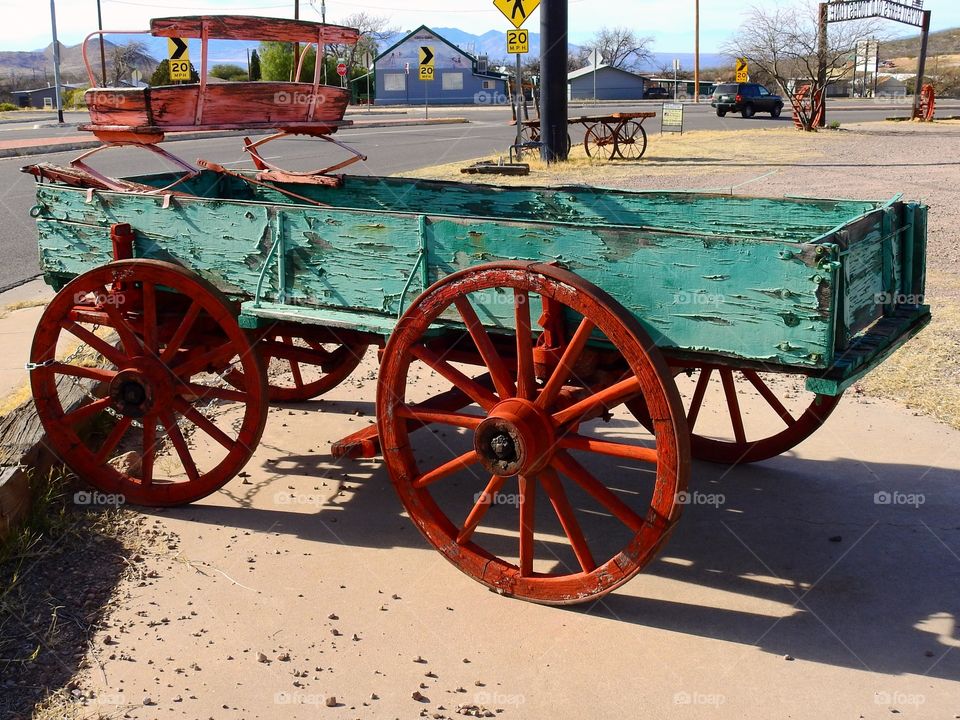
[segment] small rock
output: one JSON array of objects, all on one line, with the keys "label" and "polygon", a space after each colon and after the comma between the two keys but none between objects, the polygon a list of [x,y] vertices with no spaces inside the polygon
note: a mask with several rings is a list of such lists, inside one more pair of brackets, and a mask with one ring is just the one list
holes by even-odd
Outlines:
[{"label": "small rock", "polygon": [[336,696],[328,696],[325,700],[326,707],[336,707],[338,703],[337,702]]},{"label": "small rock", "polygon": [[379,700],[379,696],[375,693],[371,693],[370,698],[372,700]]},{"label": "small rock", "polygon": [[328,615],[328,619],[333,620],[337,620],[340,618],[334,613],[332,613]]},{"label": "small rock", "polygon": [[289,653],[288,652],[284,652],[280,654],[279,654],[277,658],[279,661],[286,662],[290,661],[291,657]]},{"label": "small rock", "polygon": [[787,661],[794,661],[795,659],[794,657],[788,654],[787,654],[783,656],[783,659]]},{"label": "small rock", "polygon": [[411,696],[415,701],[422,702],[429,702],[429,699],[417,690],[413,692]]},{"label": "small rock", "polygon": [[342,634],[338,629],[334,628],[331,629],[331,634],[334,636],[341,636]]},{"label": "small rock", "polygon": [[152,706],[156,704],[149,696],[147,696],[143,698],[142,703],[144,706]]},{"label": "small rock", "polygon": [[258,652],[257,655],[257,661],[261,663],[268,663],[269,661],[268,657],[262,652]]},{"label": "small rock", "polygon": [[426,664],[428,662],[420,656],[418,655],[414,660],[415,664],[416,663]]}]

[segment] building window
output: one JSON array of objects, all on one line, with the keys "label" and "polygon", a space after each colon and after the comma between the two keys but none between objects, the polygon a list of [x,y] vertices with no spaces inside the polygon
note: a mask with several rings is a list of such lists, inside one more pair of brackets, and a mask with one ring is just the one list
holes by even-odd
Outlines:
[{"label": "building window", "polygon": [[482,80],[482,89],[487,90],[496,90],[496,85],[495,81],[491,80]]},{"label": "building window", "polygon": [[406,77],[404,73],[384,73],[384,90],[388,92],[403,91],[406,89]]},{"label": "building window", "polygon": [[463,73],[459,72],[446,72],[442,74],[442,89],[445,91],[452,90],[463,90]]}]

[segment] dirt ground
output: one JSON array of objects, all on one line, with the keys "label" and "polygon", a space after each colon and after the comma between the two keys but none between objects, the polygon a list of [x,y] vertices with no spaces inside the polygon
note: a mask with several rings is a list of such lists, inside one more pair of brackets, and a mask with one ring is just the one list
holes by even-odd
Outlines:
[{"label": "dirt ground", "polygon": [[[458,571],[429,546],[405,515],[380,460],[334,460],[329,443],[372,422],[376,368],[372,351],[351,378],[317,402],[273,406],[263,438],[243,475],[195,505],[169,510],[121,511],[135,518],[143,543],[112,539],[101,550],[110,571],[82,573],[83,564],[97,563],[88,546],[78,560],[45,551],[38,560],[71,572],[43,574],[53,597],[66,586],[82,588],[81,600],[111,595],[101,612],[87,614],[89,644],[76,655],[41,647],[40,658],[59,667],[45,679],[28,673],[0,678],[0,718],[27,716],[25,700],[40,700],[40,718],[415,718],[502,717],[528,720],[620,717],[681,718],[960,718],[960,524],[960,431],[949,426],[957,411],[960,254],[956,242],[960,126],[902,130],[885,124],[811,136],[784,131],[652,137],[648,158],[636,164],[599,167],[583,159],[561,178],[544,172],[523,182],[577,182],[647,188],[721,189],[755,193],[884,198],[900,192],[931,205],[928,297],[938,321],[871,379],[847,394],[822,430],[785,456],[736,469],[695,461],[689,491],[707,502],[691,502],[669,543],[646,571],[601,601],[564,609],[500,598]],[[627,476],[630,462],[607,458],[603,477]],[[764,423],[762,401],[746,399],[744,416]],[[707,408],[701,421],[707,430],[725,420],[718,408]],[[537,539],[546,550],[561,541],[550,533]]]}]

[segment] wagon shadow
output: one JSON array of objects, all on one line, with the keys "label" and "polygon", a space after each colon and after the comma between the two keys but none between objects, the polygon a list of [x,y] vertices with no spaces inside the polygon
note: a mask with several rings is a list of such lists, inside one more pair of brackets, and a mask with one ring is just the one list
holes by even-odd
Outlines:
[{"label": "wagon shadow", "polygon": [[[734,469],[695,462],[691,485],[694,499],[660,556],[626,586],[593,604],[549,611],[573,613],[735,643],[791,658],[894,675],[915,674],[960,679],[960,639],[956,621],[960,616],[960,562],[955,511],[960,495],[956,471],[908,464],[867,464],[846,457],[823,461],[787,455],[764,463]],[[312,541],[368,548],[429,547],[403,512],[380,460],[336,460],[320,445],[314,453],[284,456],[282,464],[265,464],[274,477],[253,493],[309,492],[325,481],[327,492],[343,492],[318,508],[263,507],[263,496],[256,507],[195,506],[169,511],[188,521],[285,534]],[[923,503],[907,504],[909,493],[923,493]],[[434,554],[442,572],[456,572]],[[553,554],[554,548],[543,542],[538,553]],[[342,403],[368,412],[368,403]],[[236,492],[236,479],[224,490]]]}]

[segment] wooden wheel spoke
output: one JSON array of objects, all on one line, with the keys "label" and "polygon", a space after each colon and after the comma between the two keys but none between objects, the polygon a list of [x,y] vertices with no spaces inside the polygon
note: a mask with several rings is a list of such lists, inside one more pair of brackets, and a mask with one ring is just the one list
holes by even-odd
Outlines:
[{"label": "wooden wheel spoke", "polygon": [[470,466],[478,462],[479,458],[473,449],[423,474],[412,483],[415,488],[422,488],[452,475],[460,470]]},{"label": "wooden wheel spoke", "polygon": [[70,320],[65,320],[61,322],[61,327],[95,350],[117,367],[122,367],[125,363],[127,359],[123,351],[112,345],[89,330],[75,322]]},{"label": "wooden wheel spoke", "polygon": [[729,368],[721,368],[720,373],[729,413],[736,441],[739,444],[744,444],[746,440],[742,417],[739,406],[736,389],[732,372]]},{"label": "wooden wheel spoke", "polygon": [[458,544],[463,544],[469,541],[477,527],[493,503],[496,494],[502,487],[507,478],[501,476],[493,475],[484,490],[479,496],[464,523],[463,527],[459,532],[456,539]]},{"label": "wooden wheel spoke", "polygon": [[300,388],[304,388],[304,383],[299,362],[295,360],[289,360],[290,368],[295,387]]},{"label": "wooden wheel spoke", "polygon": [[536,479],[520,475],[519,482],[520,504],[519,561],[520,575],[530,577],[533,572],[533,563],[535,552],[535,515]]},{"label": "wooden wheel spoke", "polygon": [[189,382],[181,384],[184,389],[179,390],[181,395],[189,394],[195,399],[192,401],[203,401],[213,399],[223,400],[243,403],[249,399],[248,393],[239,390],[217,386],[211,386]]},{"label": "wooden wheel spoke", "polygon": [[559,425],[571,423],[588,414],[597,410],[601,407],[612,408],[638,394],[641,390],[640,381],[634,374],[630,377],[620,381],[577,402],[558,412],[553,414],[554,421]]},{"label": "wooden wheel spoke", "polygon": [[453,386],[461,390],[469,396],[472,400],[488,411],[497,404],[498,399],[495,395],[478,383],[451,365],[431,350],[422,345],[415,345],[410,348],[410,353],[451,382]]},{"label": "wooden wheel spoke", "polygon": [[93,401],[84,405],[77,409],[65,414],[62,420],[68,424],[75,425],[84,422],[99,413],[106,410],[110,405],[113,400],[109,397],[104,397]]},{"label": "wooden wheel spoke", "polygon": [[149,282],[142,282],[143,310],[143,329],[144,345],[145,349],[149,355],[155,357],[159,351],[158,336],[158,327],[157,304],[156,288],[154,284]]},{"label": "wooden wheel spoke", "polygon": [[573,369],[595,326],[589,318],[584,317],[564,351],[556,367],[547,382],[543,390],[536,400],[536,404],[545,409],[549,409],[553,404],[558,394],[573,372]]},{"label": "wooden wheel spoke", "polygon": [[132,424],[132,418],[128,417],[123,417],[118,420],[116,424],[109,434],[104,440],[99,451],[96,456],[96,462],[99,464],[105,464],[110,458],[112,453],[131,426]]},{"label": "wooden wheel spoke", "polygon": [[615,517],[627,526],[633,533],[639,533],[644,525],[645,520],[598,480],[575,459],[566,452],[560,451],[554,457],[552,463],[554,467],[573,481],[608,510]]},{"label": "wooden wheel spoke", "polygon": [[178,455],[182,466],[190,481],[196,481],[200,479],[200,474],[190,452],[185,439],[175,418],[172,413],[160,413],[160,420],[170,440]]},{"label": "wooden wheel spoke", "polygon": [[103,368],[82,366],[57,362],[49,367],[54,373],[92,380],[105,383],[111,382],[117,373],[114,371]]},{"label": "wooden wheel spoke", "polygon": [[514,288],[514,309],[516,333],[517,373],[517,393],[518,397],[529,400],[533,399],[536,388],[536,383],[532,349],[533,344],[530,309],[530,300],[528,291]]},{"label": "wooden wheel spoke", "polygon": [[454,303],[466,326],[485,364],[489,371],[495,387],[501,399],[516,396],[516,389],[507,366],[497,351],[469,299],[465,296],[461,296],[455,299]]},{"label": "wooden wheel spoke", "polygon": [[236,442],[220,429],[209,419],[188,403],[183,399],[178,397],[174,401],[174,407],[178,412],[226,449],[231,450],[235,447]]},{"label": "wooden wheel spoke", "polygon": [[236,351],[232,343],[228,342],[207,351],[188,358],[171,368],[172,372],[182,378],[187,378],[211,368],[220,373],[220,367],[226,365],[230,359],[236,355]]},{"label": "wooden wheel spoke", "polygon": [[707,367],[701,369],[691,402],[690,408],[688,412],[687,419],[689,430],[692,432],[697,420],[702,405],[712,372],[712,368]]},{"label": "wooden wheel spoke", "polygon": [[659,461],[656,449],[593,438],[574,433],[568,433],[558,438],[558,443],[561,448],[581,450],[609,456],[635,460],[655,464]]},{"label": "wooden wheel spoke", "polygon": [[416,421],[425,425],[435,423],[470,429],[476,429],[485,418],[479,416],[461,413],[448,412],[423,408],[415,405],[411,406],[401,406],[396,409],[396,416]]},{"label": "wooden wheel spoke", "polygon": [[202,309],[200,304],[195,300],[192,302],[173,335],[161,354],[160,359],[163,363],[168,363],[179,350],[182,346],[192,328]]},{"label": "wooden wheel spoke", "polygon": [[112,295],[102,286],[94,291],[94,295],[101,295],[107,298],[107,302],[103,302],[103,310],[109,318],[113,328],[117,333],[124,349],[127,354],[133,356],[140,354],[143,348],[133,329],[122,315],[116,303],[110,301]]},{"label": "wooden wheel spoke", "polygon": [[558,476],[551,466],[540,472],[539,479],[547,494],[563,529],[569,541],[579,563],[584,572],[589,573],[596,569],[597,565],[588,546],[569,500]]},{"label": "wooden wheel spoke", "polygon": [[749,369],[745,369],[740,372],[755,388],[758,392],[785,423],[786,425],[791,426],[795,424],[796,420],[777,397],[756,371]]},{"label": "wooden wheel spoke", "polygon": [[148,414],[143,419],[141,470],[141,481],[143,485],[150,485],[153,481],[153,472],[157,446],[156,433],[156,416],[152,414]]}]

